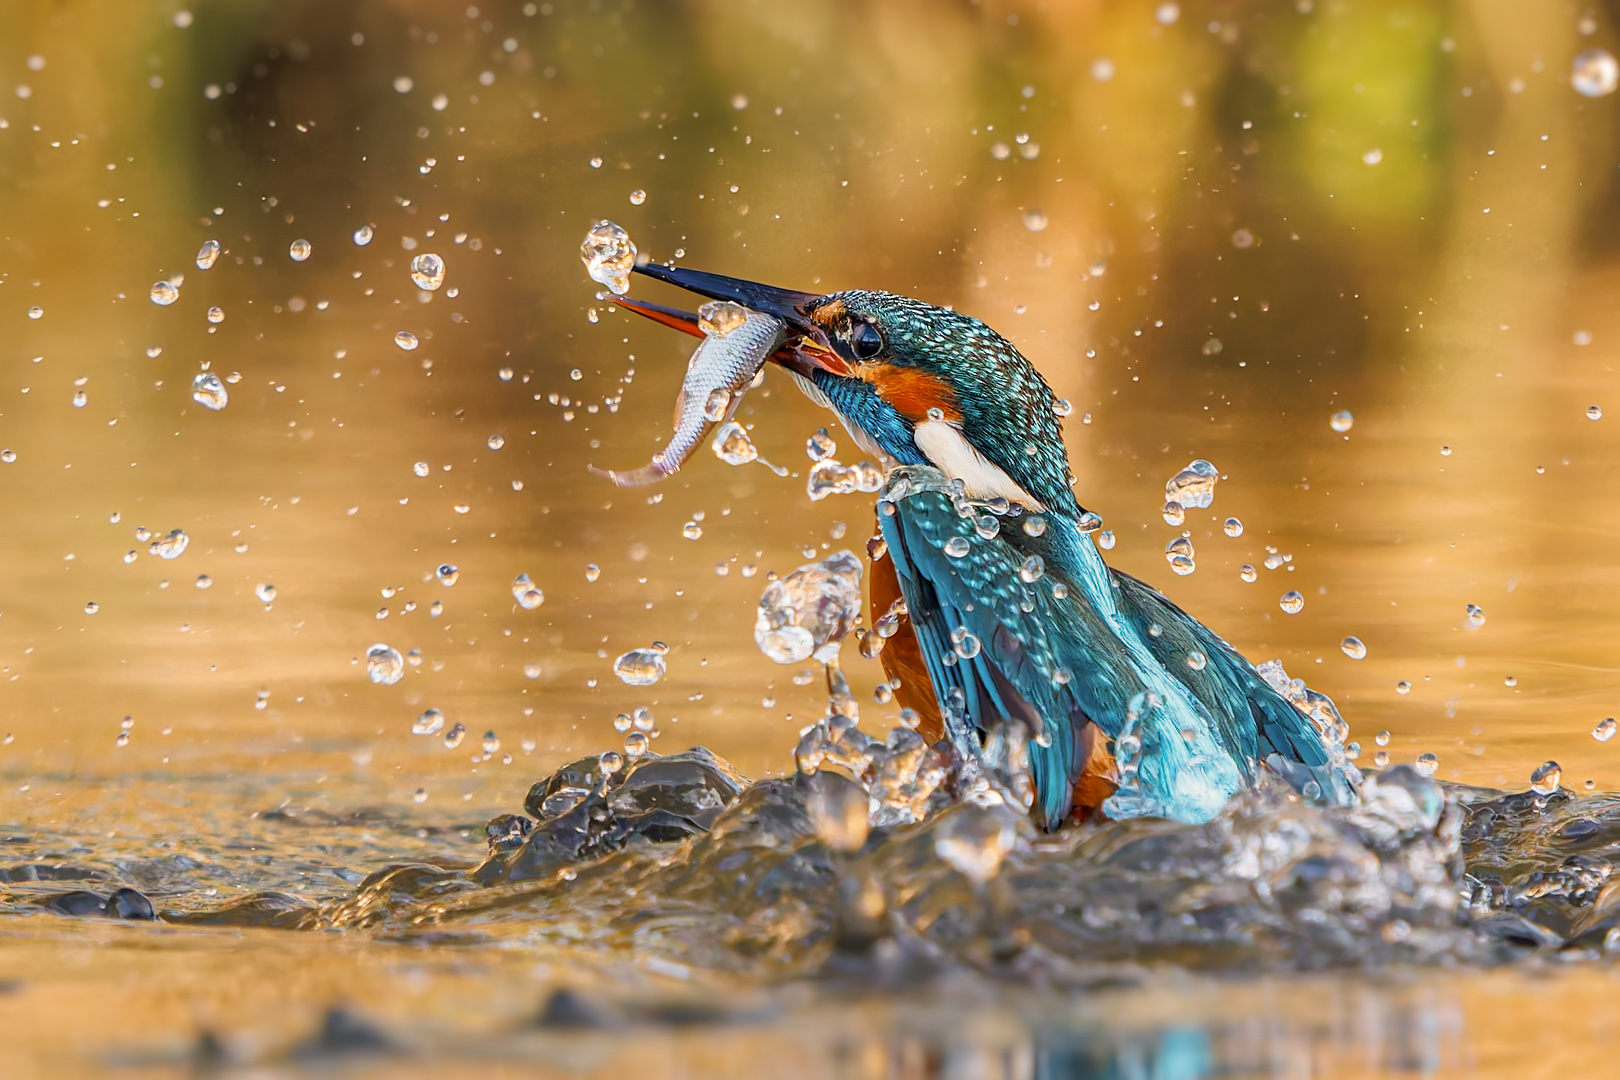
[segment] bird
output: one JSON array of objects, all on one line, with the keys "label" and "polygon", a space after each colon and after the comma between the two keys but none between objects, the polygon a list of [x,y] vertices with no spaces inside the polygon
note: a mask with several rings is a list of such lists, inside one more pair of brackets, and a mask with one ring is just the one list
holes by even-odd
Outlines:
[{"label": "bird", "polygon": [[[1343,725],[1330,700],[1296,683],[1277,688],[1220,637],[1151,586],[1106,564],[1092,537],[1101,520],[1077,500],[1055,394],[1037,369],[1005,337],[969,314],[894,293],[860,289],[818,294],[643,260],[634,271],[712,300],[729,301],[783,320],[786,336],[769,360],[788,371],[805,396],[833,413],[861,447],[888,466],[871,544],[870,617],[898,625],[878,656],[900,703],[917,714],[920,734],[972,756],[999,725],[1020,721],[1027,727],[1034,819],[1047,830],[1090,817],[1156,816],[1191,823],[1208,822],[1238,793],[1269,773],[1319,805],[1347,805],[1361,778],[1343,752]],[[616,302],[664,325],[699,335],[697,314],[623,295]]]}]

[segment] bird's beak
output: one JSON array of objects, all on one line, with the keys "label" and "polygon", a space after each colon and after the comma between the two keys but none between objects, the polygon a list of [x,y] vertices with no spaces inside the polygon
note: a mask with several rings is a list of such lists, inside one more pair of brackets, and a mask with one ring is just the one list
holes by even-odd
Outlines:
[{"label": "bird's beak", "polygon": [[[808,314],[822,296],[695,270],[650,263],[635,266],[634,271],[711,299],[732,301],[753,311],[776,316],[786,324],[784,345],[769,359],[806,375],[811,368],[819,368],[843,377],[854,374],[848,363],[835,352],[825,331]],[[702,337],[698,315],[669,307],[620,296],[615,302],[658,323]]]}]

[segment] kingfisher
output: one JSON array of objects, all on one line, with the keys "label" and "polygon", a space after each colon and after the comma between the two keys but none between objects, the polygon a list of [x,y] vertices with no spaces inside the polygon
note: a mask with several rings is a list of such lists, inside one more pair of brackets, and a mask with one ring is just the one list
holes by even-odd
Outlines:
[{"label": "kingfisher", "polygon": [[[1222,639],[1146,583],[1106,565],[1091,536],[1101,520],[1078,503],[1056,399],[1044,377],[1007,339],[969,315],[898,294],[866,290],[807,293],[691,269],[641,262],[636,272],[713,300],[729,301],[783,320],[784,341],[769,359],[786,370],[809,399],[833,412],[857,443],[888,467],[879,504],[870,588],[871,622],[885,618],[895,631],[879,655],[897,699],[919,717],[919,734],[971,756],[999,724],[1026,724],[1036,821],[1048,830],[1091,816],[1157,816],[1198,824],[1213,818],[1233,795],[1270,772],[1319,804],[1347,804],[1360,780],[1338,742],[1294,702],[1306,700],[1301,685],[1275,687]],[[616,302],[662,324],[701,337],[698,314],[621,296]]]}]

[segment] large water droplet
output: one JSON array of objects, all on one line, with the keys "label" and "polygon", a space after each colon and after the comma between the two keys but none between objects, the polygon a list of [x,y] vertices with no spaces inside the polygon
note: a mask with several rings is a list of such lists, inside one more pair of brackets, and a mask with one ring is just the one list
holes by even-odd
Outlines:
[{"label": "large water droplet", "polygon": [[1439,760],[1436,754],[1430,753],[1423,753],[1417,758],[1413,767],[1421,774],[1425,776],[1433,776],[1439,767]]},{"label": "large water droplet", "polygon": [[265,604],[269,604],[273,602],[278,594],[276,588],[273,584],[265,583],[256,584],[254,591],[256,596],[259,601]]},{"label": "large water droplet", "polygon": [[174,303],[179,297],[179,288],[168,281],[158,281],[151,286],[150,297],[153,303],[160,306],[168,306]]},{"label": "large water droplet", "polygon": [[1242,580],[1248,583],[1254,583],[1257,579],[1258,573],[1255,567],[1249,564],[1244,564],[1240,569],[1240,576]]},{"label": "large water droplet", "polygon": [[1342,433],[1348,432],[1352,428],[1354,420],[1352,413],[1347,410],[1341,410],[1331,415],[1330,426],[1335,432]]},{"label": "large water droplet", "polygon": [[1208,460],[1196,459],[1165,483],[1165,501],[1179,503],[1183,509],[1201,509],[1209,507],[1213,501],[1214,489],[1219,477],[1218,471]]},{"label": "large water droplet", "polygon": [[1112,530],[1104,530],[1097,534],[1097,545],[1104,550],[1112,550],[1118,540]]},{"label": "large water droplet", "polygon": [[1227,536],[1235,538],[1242,536],[1244,529],[1242,521],[1235,517],[1228,517],[1223,524],[1223,530]]},{"label": "large water droplet", "polygon": [[217,374],[210,372],[203,372],[195,376],[192,385],[192,394],[193,400],[209,409],[216,411],[224,409],[228,403],[228,393],[224,384]]},{"label": "large water droplet", "polygon": [[1354,636],[1346,636],[1341,643],[1341,649],[1350,659],[1361,660],[1367,655],[1367,649],[1364,643],[1358,638]]},{"label": "large water droplet", "polygon": [[1476,605],[1471,603],[1466,606],[1466,617],[1471,628],[1476,628],[1482,626],[1486,623],[1486,615],[1483,609]]},{"label": "large water droplet", "polygon": [[180,556],[185,550],[189,542],[189,537],[182,529],[174,529],[165,536],[151,541],[149,552],[166,560],[171,560]]},{"label": "large water droplet", "polygon": [[614,662],[613,669],[616,676],[628,686],[645,686],[655,684],[663,678],[666,672],[666,663],[663,652],[655,648],[637,648],[620,655]]},{"label": "large water droplet", "polygon": [[1291,615],[1299,613],[1304,605],[1304,596],[1296,590],[1290,590],[1280,598],[1279,605],[1284,612]]},{"label": "large water droplet", "polygon": [[195,262],[198,269],[206,271],[214,265],[221,251],[221,247],[217,240],[208,239],[200,248],[196,255]]},{"label": "large water droplet", "polygon": [[629,275],[635,263],[637,251],[626,230],[611,221],[602,220],[590,229],[581,246],[581,256],[590,277],[617,295],[624,295],[629,289]]},{"label": "large water droplet", "polygon": [[519,605],[526,610],[534,610],[544,603],[544,594],[533,582],[527,573],[522,573],[514,581],[512,585],[512,594]]},{"label": "large water droplet", "polygon": [[961,558],[966,556],[970,549],[970,541],[964,536],[957,535],[949,538],[943,546],[944,553],[948,556],[954,558]]},{"label": "large water droplet", "polygon": [[465,726],[458,722],[445,732],[443,743],[447,749],[455,749],[461,744],[465,736]]},{"label": "large water droplet", "polygon": [[439,255],[432,253],[425,253],[414,256],[410,268],[411,279],[418,288],[427,291],[435,291],[442,285],[445,275],[445,264]]},{"label": "large water droplet", "polygon": [[404,658],[400,652],[384,643],[378,643],[369,648],[366,655],[367,675],[372,683],[384,685],[391,685],[400,681],[405,671]]},{"label": "large water droplet", "polygon": [[1598,723],[1592,731],[1592,737],[1598,742],[1606,742],[1612,739],[1616,733],[1618,725],[1614,718],[1607,718]]},{"label": "large water droplet", "polygon": [[372,240],[374,236],[374,230],[371,225],[367,224],[356,229],[352,236],[354,244],[362,247],[368,245]]},{"label": "large water droplet", "polygon": [[1614,92],[1620,84],[1620,65],[1614,56],[1605,49],[1597,48],[1581,52],[1573,60],[1569,84],[1579,93],[1590,98],[1602,97]]},{"label": "large water droplet", "polygon": [[445,715],[438,708],[430,708],[420,714],[412,726],[412,733],[418,735],[433,735],[442,730],[445,724]]},{"label": "large water droplet", "polygon": [[1544,796],[1553,794],[1559,789],[1561,778],[1561,767],[1558,762],[1550,760],[1533,770],[1530,776],[1531,791]]},{"label": "large water droplet", "polygon": [[448,587],[455,585],[459,577],[459,570],[457,566],[448,563],[439,565],[435,572],[435,578],[442,585]]},{"label": "large water droplet", "polygon": [[708,337],[723,337],[744,325],[748,317],[749,311],[738,303],[727,300],[711,300],[699,307],[699,327]]},{"label": "large water droplet", "polygon": [[401,330],[394,337],[394,341],[399,348],[406,351],[411,351],[416,349],[419,344],[418,338],[412,332]]},{"label": "large water droplet", "polygon": [[741,465],[755,460],[758,455],[757,449],[751,442],[743,425],[735,420],[725,424],[717,430],[712,442],[711,447],[716,456],[730,465]]},{"label": "large water droplet", "polygon": [[289,248],[289,254],[292,260],[300,263],[305,261],[311,256],[312,246],[307,239],[297,239],[292,242]]}]

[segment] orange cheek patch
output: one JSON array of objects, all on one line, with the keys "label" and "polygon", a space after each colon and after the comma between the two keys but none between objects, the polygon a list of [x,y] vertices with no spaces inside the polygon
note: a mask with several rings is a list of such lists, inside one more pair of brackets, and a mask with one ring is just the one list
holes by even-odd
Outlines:
[{"label": "orange cheek patch", "polygon": [[915,368],[904,368],[891,365],[866,365],[858,370],[858,376],[874,385],[880,397],[913,423],[923,423],[930,419],[929,410],[939,408],[945,421],[953,423],[961,421],[961,411],[955,395],[944,381],[928,373]]}]

